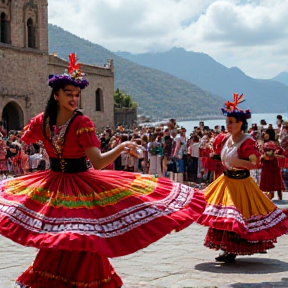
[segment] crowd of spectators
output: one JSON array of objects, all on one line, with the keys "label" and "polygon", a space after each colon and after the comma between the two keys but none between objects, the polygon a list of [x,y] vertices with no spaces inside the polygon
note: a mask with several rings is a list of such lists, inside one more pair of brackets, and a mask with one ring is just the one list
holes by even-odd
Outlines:
[{"label": "crowd of spectators", "polygon": [[46,152],[41,143],[36,143],[28,145],[21,141],[22,131],[10,130],[6,136],[0,133],[0,173],[1,179],[9,177],[13,177],[23,175],[38,170],[43,170],[49,168],[49,158]]},{"label": "crowd of spectators", "polygon": [[[224,126],[216,126],[212,128],[205,125],[203,121],[199,121],[199,126],[195,126],[193,131],[188,136],[185,127],[181,127],[176,123],[175,119],[171,119],[166,123],[162,123],[156,126],[145,126],[137,127],[132,130],[127,130],[120,126],[113,132],[108,126],[99,136],[101,143],[101,149],[103,153],[116,146],[123,141],[129,140],[134,141],[141,147],[138,157],[134,157],[124,153],[111,165],[106,169],[111,169],[154,174],[160,177],[168,177],[178,182],[184,182],[189,185],[198,184],[202,185],[210,183],[223,172],[220,156],[220,151],[215,140],[220,134],[228,134]],[[287,190],[287,169],[288,163],[287,159],[288,145],[288,123],[283,120],[281,115],[278,115],[276,121],[277,125],[267,124],[264,119],[258,124],[253,122],[246,132],[254,138],[257,143],[260,152],[264,157],[264,144],[270,141],[274,142],[276,146],[275,155],[279,161],[279,165],[283,171],[283,179]],[[255,180],[258,184],[260,182],[261,165],[258,170],[253,172]]]},{"label": "crowd of spectators", "polygon": [[[104,128],[102,132],[98,133],[101,147],[101,152],[106,152],[123,142],[128,140],[136,142],[139,147],[137,155],[132,156],[127,153],[123,153],[110,165],[104,169],[120,170],[148,174],[153,174],[159,177],[170,177],[172,180],[190,185],[204,185],[210,183],[219,175],[224,171],[221,162],[219,148],[214,140],[221,134],[228,134],[224,126],[216,126],[212,128],[205,125],[203,121],[199,121],[199,126],[195,126],[193,131],[188,135],[185,127],[180,127],[177,123],[175,119],[171,119],[164,123],[154,126],[143,125],[131,128],[125,128],[120,125],[114,130],[110,127]],[[0,134],[0,169],[2,177],[17,176],[32,172],[38,170],[49,168],[49,158],[41,143],[35,144],[27,145],[21,141],[22,131],[9,131],[6,137]],[[267,124],[264,118],[259,124],[253,123],[247,132],[256,140],[260,151],[263,153],[263,146],[265,142],[272,141],[276,143],[279,147],[275,153],[283,159],[288,149],[288,123],[283,120],[281,115],[278,115],[276,128],[271,124]],[[258,170],[254,180],[259,182],[260,175]],[[287,161],[282,161],[281,168],[286,169]],[[284,181],[286,176],[282,176]]]}]

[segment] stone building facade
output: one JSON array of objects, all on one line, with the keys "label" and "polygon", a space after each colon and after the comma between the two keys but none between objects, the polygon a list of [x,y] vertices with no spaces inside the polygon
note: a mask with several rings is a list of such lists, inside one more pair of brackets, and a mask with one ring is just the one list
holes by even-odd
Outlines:
[{"label": "stone building facade", "polygon": [[130,127],[134,125],[137,125],[137,108],[115,108],[114,111],[114,123],[116,128],[118,125],[122,125],[124,127]]},{"label": "stone building facade", "polygon": [[[53,73],[60,74],[68,67],[68,62],[53,55],[49,55],[48,48],[48,0],[0,0],[0,111],[0,119],[7,130],[21,130],[31,117],[44,110],[46,102],[50,94],[50,89],[47,84],[48,75]],[[81,107],[84,113],[91,118],[99,129],[106,126],[110,126],[114,125],[114,75],[113,60],[108,60],[104,67],[100,67],[88,65],[82,65],[82,71],[87,74],[87,78],[91,84],[83,91],[81,98]]]}]

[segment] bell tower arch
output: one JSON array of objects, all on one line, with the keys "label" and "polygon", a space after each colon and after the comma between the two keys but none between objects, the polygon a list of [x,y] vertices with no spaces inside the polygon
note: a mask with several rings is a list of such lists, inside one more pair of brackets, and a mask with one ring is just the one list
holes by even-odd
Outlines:
[{"label": "bell tower arch", "polygon": [[36,49],[48,53],[48,0],[0,0],[0,42],[10,44],[15,47]]},{"label": "bell tower arch", "polygon": [[10,44],[11,40],[11,27],[10,29],[11,23],[11,0],[1,0],[0,3],[0,42],[8,44]]}]

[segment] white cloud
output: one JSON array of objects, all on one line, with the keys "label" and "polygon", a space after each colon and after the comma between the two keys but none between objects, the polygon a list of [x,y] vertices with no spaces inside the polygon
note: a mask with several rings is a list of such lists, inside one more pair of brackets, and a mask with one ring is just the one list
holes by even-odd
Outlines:
[{"label": "white cloud", "polygon": [[168,50],[173,47],[182,47],[187,50],[206,53],[227,67],[236,66],[249,76],[257,78],[267,78],[272,77],[281,72],[287,70],[288,62],[287,50],[288,46],[288,0],[248,0],[244,1],[230,0],[216,1],[208,0],[88,0],[80,6],[78,0],[49,0],[49,23],[55,24],[76,35],[98,44],[112,51],[127,51],[133,53],[155,52]]}]

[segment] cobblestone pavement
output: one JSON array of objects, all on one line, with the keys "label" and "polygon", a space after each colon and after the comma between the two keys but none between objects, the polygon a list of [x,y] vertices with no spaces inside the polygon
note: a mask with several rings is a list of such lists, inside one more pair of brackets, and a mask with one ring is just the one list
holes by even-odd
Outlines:
[{"label": "cobblestone pavement", "polygon": [[[243,256],[237,257],[236,263],[230,264],[222,264],[216,263],[214,259],[219,253],[208,249],[203,246],[203,241],[207,230],[208,229],[193,223],[190,227],[178,233],[173,233],[163,238],[159,241],[142,250],[128,256],[112,259],[111,261],[118,274],[122,276],[124,283],[123,288],[222,288],[230,287],[235,288],[288,288],[288,252],[287,254],[288,234],[279,238],[276,248],[270,251],[266,254],[256,254],[252,256]],[[37,251],[35,248],[27,248],[14,243],[7,239],[0,237],[0,288],[10,288],[14,287],[14,281],[29,265],[33,260]],[[274,201],[282,207],[288,206],[288,193],[284,193],[284,201]]]}]

